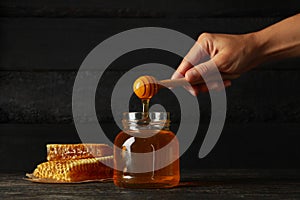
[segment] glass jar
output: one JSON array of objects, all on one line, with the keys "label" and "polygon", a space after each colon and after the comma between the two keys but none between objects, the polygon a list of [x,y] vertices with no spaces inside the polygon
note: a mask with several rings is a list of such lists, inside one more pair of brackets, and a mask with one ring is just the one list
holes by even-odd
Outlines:
[{"label": "glass jar", "polygon": [[151,112],[147,114],[142,112],[129,112],[123,114],[123,131],[120,132],[115,139],[114,144],[114,184],[120,187],[133,188],[168,188],[173,187],[179,184],[180,177],[179,154],[179,145],[175,134],[169,130],[170,121],[169,118],[169,113],[163,112]]}]

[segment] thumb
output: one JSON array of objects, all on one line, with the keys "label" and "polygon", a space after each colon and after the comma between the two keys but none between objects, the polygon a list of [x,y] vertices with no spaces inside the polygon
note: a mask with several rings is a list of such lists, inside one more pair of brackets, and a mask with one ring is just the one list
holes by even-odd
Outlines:
[{"label": "thumb", "polygon": [[217,67],[213,61],[211,60],[208,61],[203,63],[202,63],[190,69],[185,73],[185,77],[187,81],[191,83],[195,82],[199,82],[201,80],[208,80],[208,76],[212,74],[217,73],[219,72]]}]

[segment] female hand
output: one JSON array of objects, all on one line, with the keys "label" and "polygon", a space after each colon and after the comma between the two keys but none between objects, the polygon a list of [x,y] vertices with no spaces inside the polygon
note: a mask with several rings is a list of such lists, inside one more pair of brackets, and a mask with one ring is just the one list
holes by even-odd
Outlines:
[{"label": "female hand", "polygon": [[[205,75],[210,76],[215,70],[216,66],[221,73],[234,74],[240,74],[249,70],[259,63],[258,54],[255,50],[257,48],[254,33],[241,35],[218,34],[202,33],[196,43],[185,57],[171,78],[174,79],[184,76],[188,82],[192,83],[203,78]],[[231,85],[231,80],[224,80],[224,84],[219,82],[213,82],[209,84],[204,84],[194,85],[190,88],[186,88],[195,96],[201,91],[204,92],[210,89],[218,90],[230,85]],[[198,62],[202,60],[209,56],[210,60],[200,63]]]},{"label": "female hand", "polygon": [[[218,71],[222,73],[235,74],[240,74],[247,71],[264,62],[272,60],[277,60],[294,57],[300,57],[300,14],[297,14],[257,32],[238,35],[202,33],[196,43],[185,57],[172,77],[174,79],[184,76],[190,83],[196,82],[201,79],[210,76]],[[231,81],[225,79],[224,84],[221,82],[215,82],[197,85],[187,89],[195,96],[201,91],[208,91],[208,89],[221,89],[227,86],[231,85]],[[206,57],[210,57],[211,59],[203,61]]]}]

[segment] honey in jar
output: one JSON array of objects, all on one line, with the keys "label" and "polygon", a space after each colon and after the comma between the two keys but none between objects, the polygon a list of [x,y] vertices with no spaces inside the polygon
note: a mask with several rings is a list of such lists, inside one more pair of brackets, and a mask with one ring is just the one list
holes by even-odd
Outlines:
[{"label": "honey in jar", "polygon": [[179,156],[179,145],[175,134],[169,130],[170,121],[168,112],[151,112],[147,113],[147,119],[144,112],[129,112],[123,114],[123,131],[120,132],[115,139],[114,144],[114,175],[113,177],[115,185],[127,188],[168,188],[173,187],[179,184],[180,177]]}]

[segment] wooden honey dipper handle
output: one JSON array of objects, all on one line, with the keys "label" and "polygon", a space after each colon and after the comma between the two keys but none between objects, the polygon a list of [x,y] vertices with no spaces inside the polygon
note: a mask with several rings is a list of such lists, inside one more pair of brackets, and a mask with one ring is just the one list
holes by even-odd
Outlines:
[{"label": "wooden honey dipper handle", "polygon": [[[181,78],[179,79],[168,79],[159,81],[158,84],[159,84],[164,87],[171,87],[186,86],[190,84],[192,85],[201,84],[205,83],[206,82],[202,79],[201,79],[198,81],[191,83],[187,82],[185,78]],[[225,80],[232,80],[237,78],[241,75],[237,74],[221,74],[222,79]],[[209,83],[210,82],[216,80],[218,80],[214,77],[210,77],[212,78],[208,78]]]},{"label": "wooden honey dipper handle", "polygon": [[[187,82],[185,78],[176,79],[170,80],[172,79],[169,79],[158,81],[153,77],[151,76],[142,76],[137,79],[136,80],[133,85],[133,90],[136,95],[141,99],[149,99],[153,97],[158,91],[160,88],[165,87],[170,87],[185,86],[191,83]],[[231,80],[239,77],[239,75],[235,74],[221,74],[222,79],[225,80]],[[192,83],[191,84],[193,85],[198,84],[205,83],[203,79],[200,80],[196,82]],[[216,77],[213,76],[208,79],[209,83],[211,81],[217,81]]]}]

